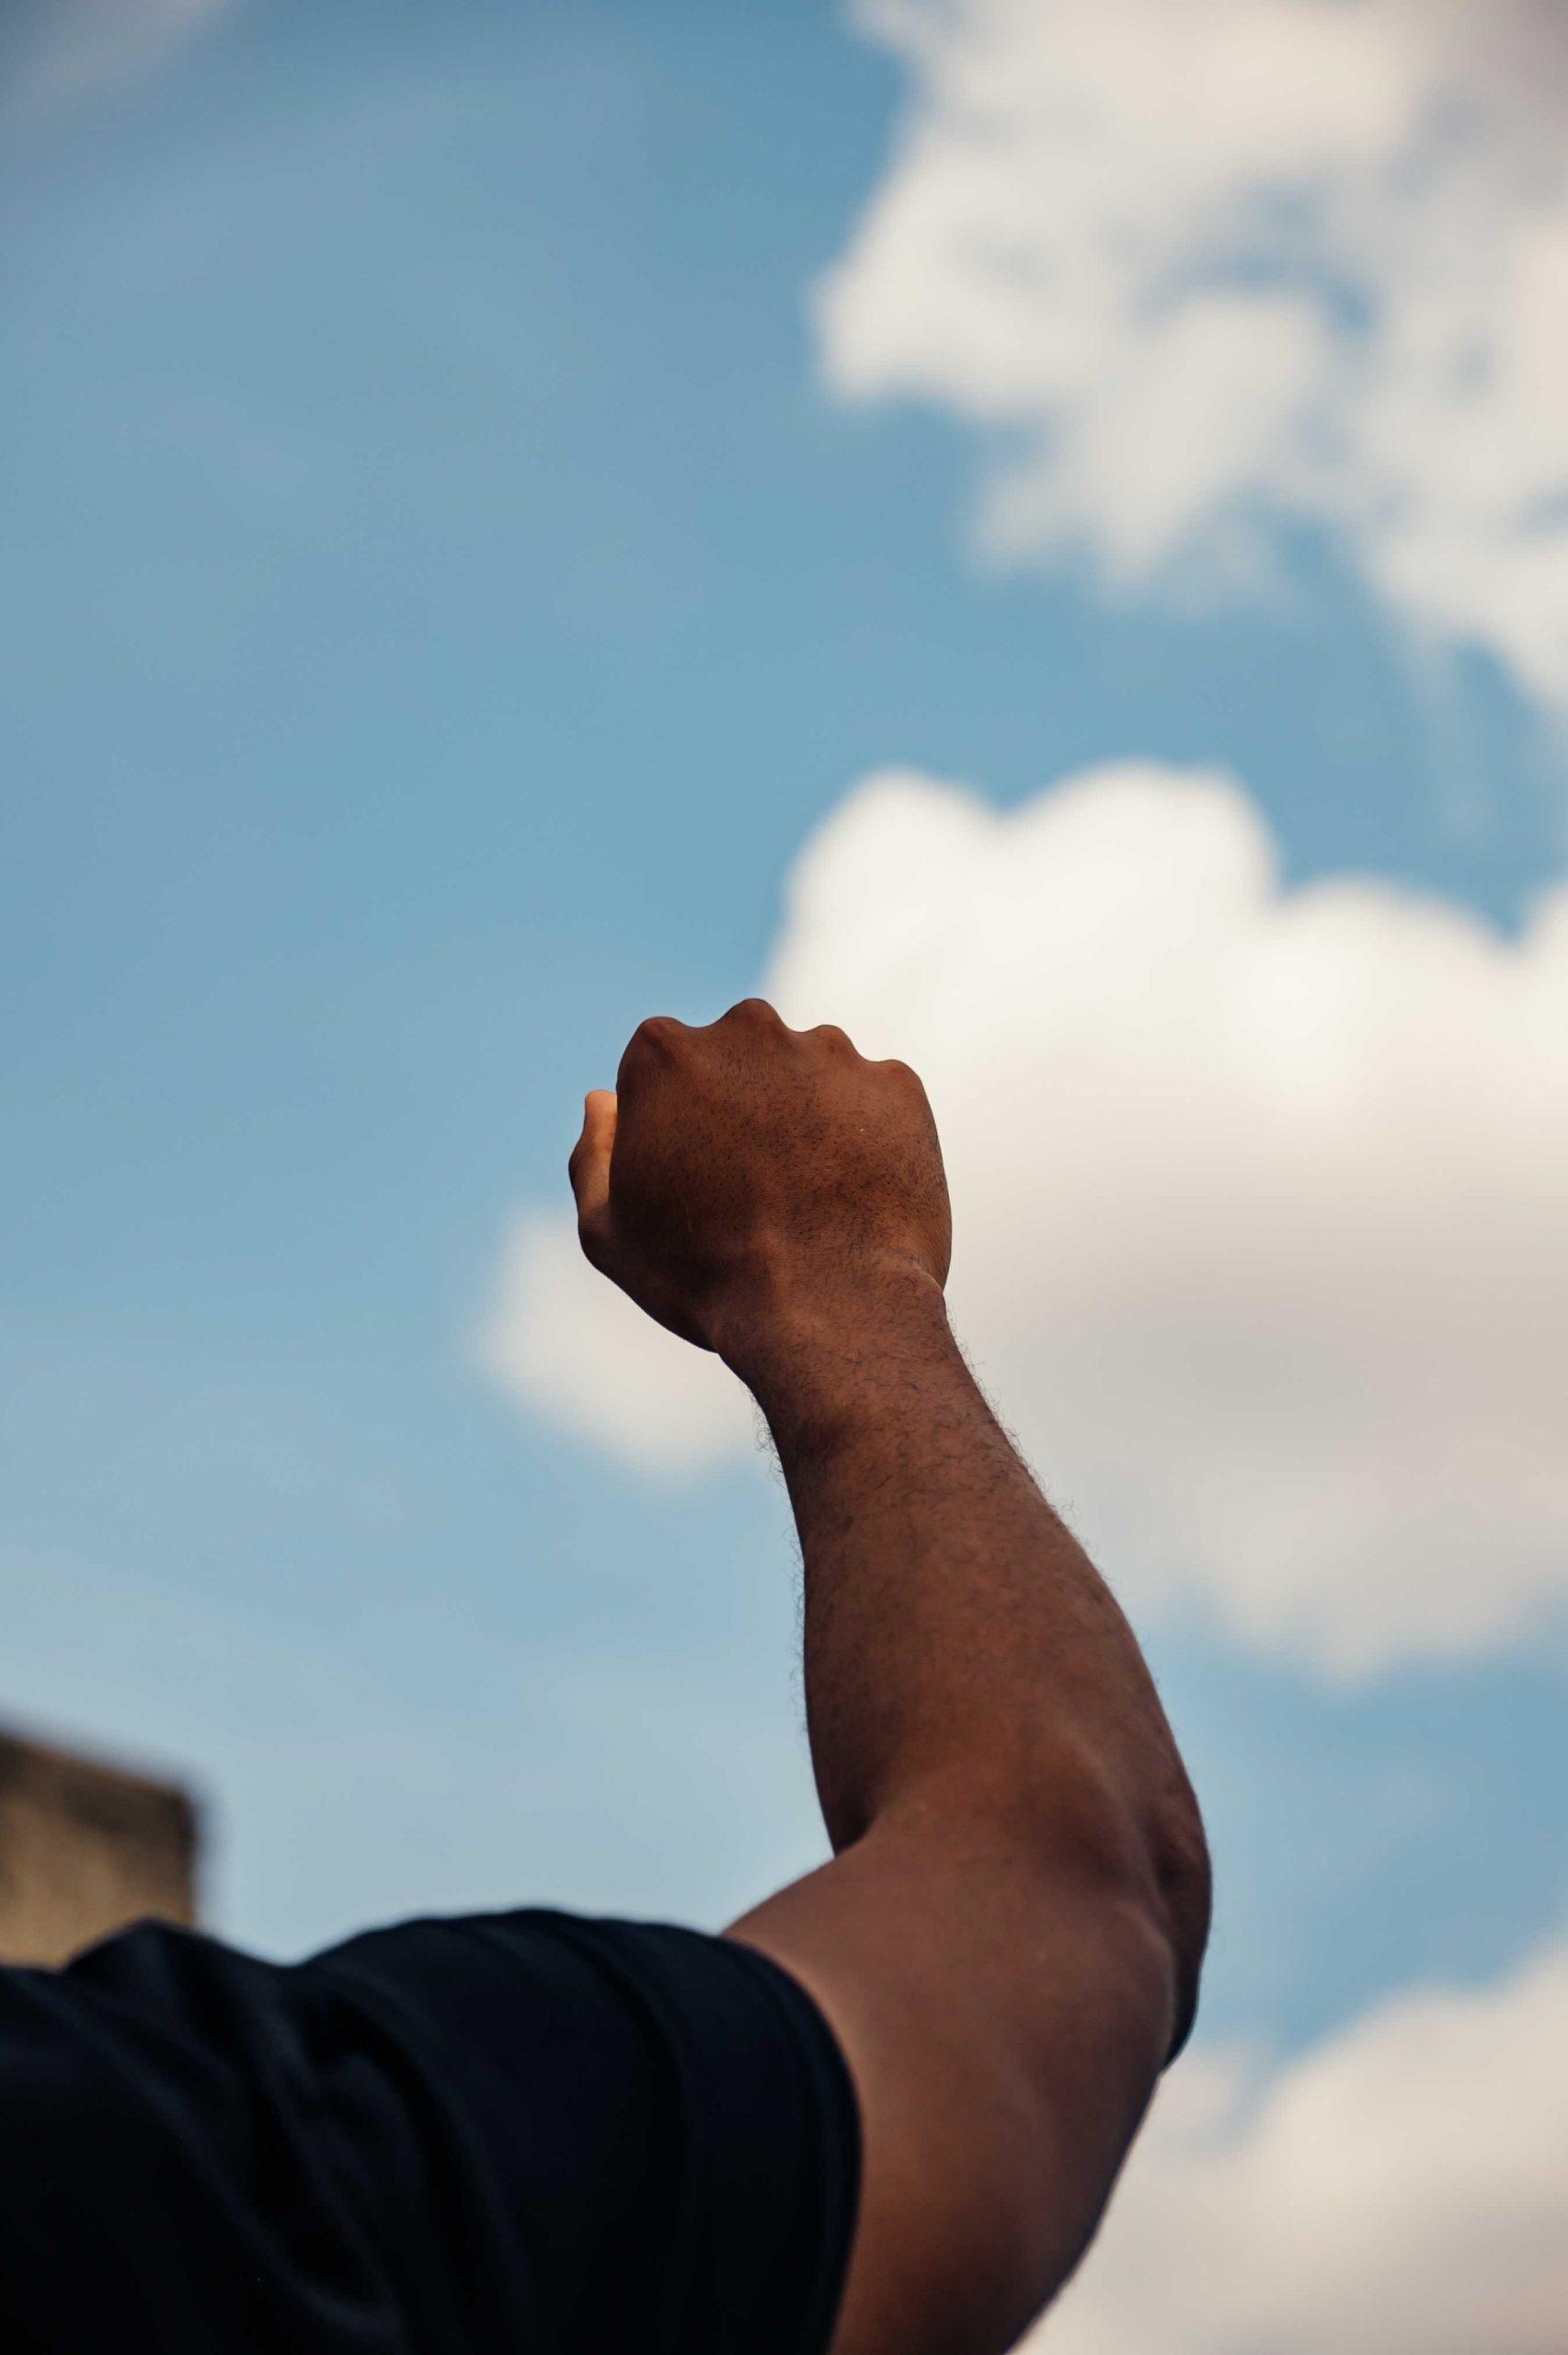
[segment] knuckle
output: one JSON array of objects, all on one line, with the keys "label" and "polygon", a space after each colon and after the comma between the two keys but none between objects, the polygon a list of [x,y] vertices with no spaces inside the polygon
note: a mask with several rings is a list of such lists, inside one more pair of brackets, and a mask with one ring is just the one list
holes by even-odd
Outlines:
[{"label": "knuckle", "polygon": [[724,1019],[750,1022],[782,1027],[781,1018],[770,1002],[759,996],[750,996],[738,1002],[727,1010]]},{"label": "knuckle", "polygon": [[841,1027],[832,1023],[824,1023],[815,1027],[808,1035],[824,1045],[839,1051],[854,1053],[853,1043]]},{"label": "knuckle", "polygon": [[930,1109],[929,1098],[923,1080],[914,1068],[902,1059],[893,1058],[887,1061],[880,1066],[887,1074],[893,1085],[915,1104]]},{"label": "knuckle", "polygon": [[644,1019],[635,1030],[626,1049],[627,1058],[670,1053],[685,1027],[674,1017],[667,1016],[653,1016]]}]

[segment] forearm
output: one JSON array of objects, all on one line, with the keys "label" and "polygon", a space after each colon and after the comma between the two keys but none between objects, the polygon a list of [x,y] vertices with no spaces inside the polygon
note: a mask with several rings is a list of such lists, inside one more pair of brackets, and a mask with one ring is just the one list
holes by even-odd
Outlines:
[{"label": "forearm", "polygon": [[799,1529],[806,1570],[806,1687],[813,1759],[830,1837],[841,1849],[904,1804],[969,1809],[1008,1824],[1051,1868],[1122,1875],[1169,1916],[1180,1962],[1177,2013],[1185,2024],[1207,1910],[1207,1878],[1197,1811],[1150,1678],[1127,1621],[1080,1546],[1052,1511],[985,1403],[951,1335],[939,1289],[928,1277],[896,1275],[847,1299],[776,1304],[725,1350],[757,1396],[775,1440]]}]

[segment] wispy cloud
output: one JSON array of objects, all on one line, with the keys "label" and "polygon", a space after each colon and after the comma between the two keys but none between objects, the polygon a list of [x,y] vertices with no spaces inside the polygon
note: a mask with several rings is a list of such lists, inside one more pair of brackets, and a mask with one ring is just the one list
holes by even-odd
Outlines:
[{"label": "wispy cloud", "polygon": [[862,0],[857,21],[908,63],[911,100],[889,162],[818,300],[827,381],[847,399],[913,395],[985,431],[993,454],[980,511],[983,540],[1013,557],[1082,550],[1113,585],[1147,585],[1177,569],[1252,573],[1272,522],[1289,517],[1329,527],[1399,615],[1436,640],[1485,647],[1551,706],[1568,706],[1568,13],[1550,0]]},{"label": "wispy cloud", "polygon": [[157,55],[235,4],[235,0],[20,0],[2,37],[11,98],[31,104],[63,100],[91,87],[146,67]]},{"label": "wispy cloud", "polygon": [[[1561,1446],[1561,1337],[1568,1323],[1561,1221],[1568,1175],[1568,890],[1548,895],[1522,939],[1508,943],[1455,908],[1363,880],[1282,890],[1268,833],[1249,798],[1224,777],[1134,764],[1082,775],[1011,813],[912,773],[870,779],[828,820],[798,862],[767,988],[793,1022],[841,1021],[866,1052],[907,1056],[927,1077],[946,1145],[957,1218],[955,1315],[985,1378],[1058,1498],[1139,1609],[1202,1602],[1241,1641],[1355,1678],[1404,1655],[1457,1655],[1515,1639],[1568,1604],[1568,1460]],[[749,1409],[715,1365],[646,1324],[578,1262],[569,1224],[542,1214],[522,1228],[489,1339],[490,1361],[535,1409],[643,1464],[688,1473],[749,1444]]]},{"label": "wispy cloud", "polygon": [[1409,1991],[1274,2074],[1199,2052],[1185,2059],[1164,2089],[1082,2274],[1026,2347],[1052,2355],[1509,2355],[1562,2349],[1568,2309],[1568,2242],[1562,2231],[1563,2154],[1568,2145],[1568,1940],[1539,1950],[1508,1979],[1473,1991]]}]

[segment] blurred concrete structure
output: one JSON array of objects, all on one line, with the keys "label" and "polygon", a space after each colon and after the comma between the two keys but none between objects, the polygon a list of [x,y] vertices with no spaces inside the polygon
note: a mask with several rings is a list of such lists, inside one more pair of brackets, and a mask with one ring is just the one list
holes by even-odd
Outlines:
[{"label": "blurred concrete structure", "polygon": [[53,1966],[131,1922],[149,1915],[186,1924],[195,1920],[198,1814],[190,1796],[181,1788],[27,1739],[0,1731],[0,1960]]}]

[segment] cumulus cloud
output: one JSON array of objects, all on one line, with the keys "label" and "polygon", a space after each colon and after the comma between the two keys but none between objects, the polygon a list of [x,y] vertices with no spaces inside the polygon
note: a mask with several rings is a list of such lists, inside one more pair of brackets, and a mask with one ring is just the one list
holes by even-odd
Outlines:
[{"label": "cumulus cloud", "polygon": [[[1545,1624],[1568,1601],[1568,1452],[1562,1444],[1562,1345],[1568,1324],[1568,889],[1546,894],[1520,939],[1503,940],[1458,908],[1356,879],[1285,890],[1258,810],[1225,776],[1133,764],[1083,774],[1010,812],[910,772],[872,777],[832,813],[797,861],[766,989],[792,1022],[841,1021],[868,1054],[902,1054],[925,1076],[944,1134],[956,1214],[954,1317],[989,1387],[1056,1497],[1137,1611],[1204,1606],[1238,1639],[1353,1679],[1402,1656],[1462,1654]],[[534,1216],[521,1227],[487,1342],[490,1361],[536,1409],[646,1465],[689,1474],[750,1443],[750,1408],[717,1367],[644,1322],[578,1261],[568,1222]]]},{"label": "cumulus cloud", "polygon": [[1428,635],[1489,648],[1532,693],[1568,705],[1568,12],[1551,0],[862,0],[857,21],[908,63],[912,98],[890,160],[818,301],[827,380],[846,398],[916,396],[984,429],[996,450],[982,505],[983,537],[1013,556],[1076,547],[1123,587],[1183,566],[1252,564],[1269,523],[1288,516],[1328,525],[1397,611]]},{"label": "cumulus cloud", "polygon": [[497,1302],[479,1340],[482,1361],[494,1376],[542,1414],[589,1437],[646,1472],[683,1477],[710,1470],[750,1443],[757,1419],[747,1395],[715,1357],[673,1339],[613,1287],[586,1269],[571,1218],[546,1211],[521,1214],[508,1236]]},{"label": "cumulus cloud", "polygon": [[1165,2086],[1082,2273],[1024,2345],[1038,2355],[1561,2355],[1568,2347],[1568,2238],[1562,2230],[1568,2134],[1568,1940],[1546,1947],[1511,1979],[1474,1992],[1407,1992],[1273,2074],[1199,2052],[1182,2062]]},{"label": "cumulus cloud", "polygon": [[2,43],[13,98],[19,94],[30,103],[61,99],[147,64],[165,48],[188,36],[230,6],[233,0],[18,0],[9,12]]}]

